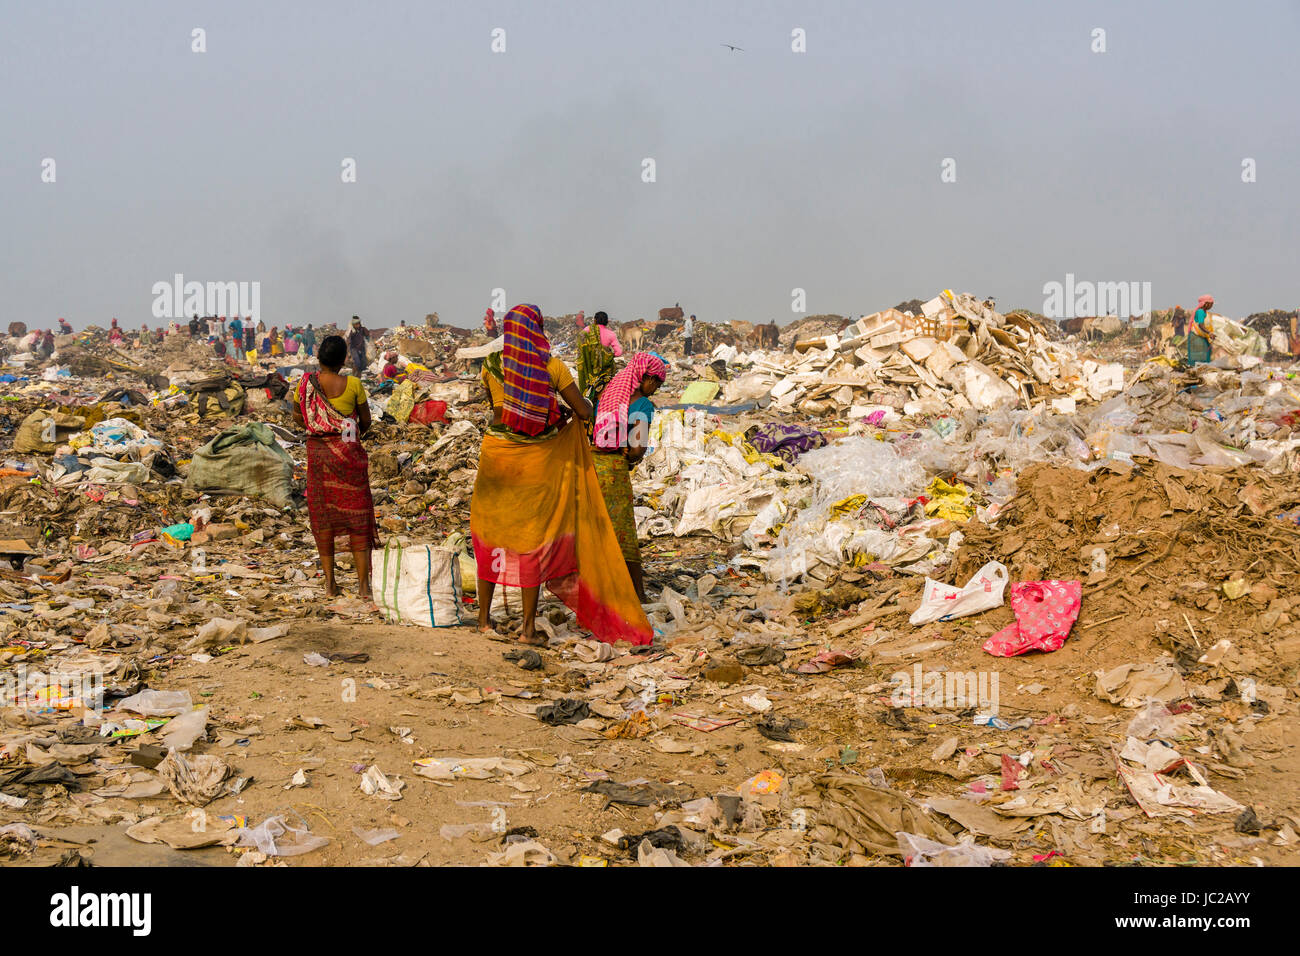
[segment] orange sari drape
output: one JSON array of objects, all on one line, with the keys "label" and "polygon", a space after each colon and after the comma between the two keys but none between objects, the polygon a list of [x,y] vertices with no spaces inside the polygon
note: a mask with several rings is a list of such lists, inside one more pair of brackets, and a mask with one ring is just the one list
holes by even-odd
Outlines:
[{"label": "orange sari drape", "polygon": [[516,442],[490,432],[484,436],[471,507],[471,532],[479,578],[505,586],[528,587],[545,585],[575,612],[578,623],[604,642],[651,643],[654,633],[639,603],[601,493],[587,436],[577,422],[569,422],[552,439]]}]

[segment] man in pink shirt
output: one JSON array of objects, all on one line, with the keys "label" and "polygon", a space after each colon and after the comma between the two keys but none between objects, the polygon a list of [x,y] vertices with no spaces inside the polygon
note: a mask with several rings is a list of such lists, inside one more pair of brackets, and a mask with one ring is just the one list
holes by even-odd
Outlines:
[{"label": "man in pink shirt", "polygon": [[[622,356],[623,352],[616,332],[609,328],[607,313],[599,310],[594,317],[594,322],[599,328],[599,332],[601,345],[612,350],[613,354],[616,358]],[[580,330],[584,332],[588,329],[584,320],[585,312],[579,311],[577,318],[577,323]]]}]

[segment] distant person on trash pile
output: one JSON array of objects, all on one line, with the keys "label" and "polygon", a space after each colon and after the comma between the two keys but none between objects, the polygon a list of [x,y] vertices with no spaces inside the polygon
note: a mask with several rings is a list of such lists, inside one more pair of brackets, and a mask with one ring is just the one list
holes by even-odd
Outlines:
[{"label": "distant person on trash pile", "polygon": [[581,393],[594,405],[599,401],[602,392],[616,374],[615,358],[622,356],[623,351],[616,334],[608,327],[608,315],[603,311],[597,311],[591,326],[584,328],[581,311],[578,317],[578,324],[583,333],[579,341],[578,368],[578,386]]},{"label": "distant person on trash pile", "polygon": [[494,309],[487,308],[483,324],[486,332],[490,338],[494,339],[500,334],[496,322]]},{"label": "distant person on trash pile", "polygon": [[61,334],[70,334],[74,331],[71,325],[67,322],[66,318],[60,317],[58,321]]},{"label": "distant person on trash pile", "polygon": [[535,631],[539,587],[543,583],[576,613],[578,623],[604,642],[651,643],[653,635],[621,556],[618,540],[603,503],[585,428],[561,415],[558,395],[583,423],[592,419],[593,407],[583,398],[564,363],[552,355],[539,308],[520,304],[504,320],[504,348],[485,358],[482,379],[492,410],[492,425],[484,435],[471,505],[471,533],[477,568],[478,627],[491,631],[491,608],[496,585],[522,589],[522,642],[543,646],[547,639]]},{"label": "distant person on trash pile", "polygon": [[125,347],[125,340],[121,330],[118,326],[117,319],[113,318],[111,322],[109,337],[109,345],[116,347]]},{"label": "distant person on trash pile", "polygon": [[43,360],[48,359],[53,354],[55,347],[54,338],[51,331],[46,330],[40,338],[37,350],[38,357]]},{"label": "distant person on trash pile", "polygon": [[1213,295],[1201,295],[1198,300],[1198,306],[1188,329],[1187,344],[1188,364],[1192,365],[1210,362],[1212,353],[1211,343],[1214,332],[1213,325],[1209,321],[1210,311],[1214,304]]},{"label": "distant person on trash pile", "polygon": [[279,336],[278,327],[271,327],[262,342],[262,356],[276,356],[283,353],[283,349],[280,343]]},{"label": "distant person on trash pile", "polygon": [[367,356],[368,331],[363,328],[360,318],[354,315],[346,338],[349,360],[349,364],[356,375],[361,375],[368,365]]},{"label": "distant person on trash pile", "polygon": [[643,458],[649,443],[649,429],[655,410],[650,398],[666,379],[666,364],[653,353],[639,351],[603,390],[597,411],[594,432],[594,464],[601,491],[634,587],[641,602],[646,603],[641,558],[633,509],[633,498],[630,476],[632,468]]},{"label": "distant person on trash pile", "polygon": [[684,354],[690,357],[693,353],[693,336],[695,324],[695,315],[691,314],[685,321],[683,328],[684,342]]},{"label": "distant person on trash pile", "polygon": [[399,382],[405,379],[405,375],[403,369],[397,364],[399,360],[399,354],[395,351],[390,351],[383,356],[385,364],[382,370],[381,377],[382,381],[390,381]]},{"label": "distant person on trash pile", "polygon": [[300,335],[294,331],[291,326],[286,326],[286,330],[284,340],[284,351],[286,355],[296,357],[302,345],[302,339]]},{"label": "distant person on trash pile", "polygon": [[236,315],[231,320],[229,324],[229,329],[233,346],[236,352],[242,351],[244,343],[244,327],[240,317]]},{"label": "distant person on trash pile", "polygon": [[308,354],[314,354],[316,349],[316,333],[311,323],[309,323],[306,328],[300,331],[302,335],[304,348]]},{"label": "distant person on trash pile", "polygon": [[359,378],[340,374],[346,358],[346,344],[340,336],[325,337],[318,352],[320,371],[302,376],[296,388],[293,421],[307,433],[307,482],[306,493],[311,529],[320,555],[327,597],[340,594],[335,578],[334,558],[336,537],[347,536],[358,576],[360,599],[372,602],[370,579],[370,554],[378,539],[368,472],[368,456],[360,440],[370,430],[372,422],[366,392]]}]

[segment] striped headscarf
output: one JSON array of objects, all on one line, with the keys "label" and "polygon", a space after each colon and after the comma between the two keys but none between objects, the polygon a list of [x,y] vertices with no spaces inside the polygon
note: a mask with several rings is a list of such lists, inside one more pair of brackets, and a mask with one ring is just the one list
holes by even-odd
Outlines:
[{"label": "striped headscarf", "polygon": [[647,374],[662,380],[666,379],[666,364],[656,355],[649,352],[638,352],[623,370],[616,374],[602,393],[595,418],[593,434],[595,446],[605,450],[624,446],[629,404]]},{"label": "striped headscarf", "polygon": [[648,352],[638,352],[623,370],[616,374],[602,393],[597,412],[604,414],[617,414],[621,408],[625,411],[631,400],[633,395],[640,387],[644,376],[651,375],[662,380],[666,378],[666,364],[655,354]]},{"label": "striped headscarf", "polygon": [[504,397],[502,424],[514,431],[531,436],[539,435],[550,424],[558,419],[558,408],[548,369],[550,346],[544,333],[542,316],[537,306],[524,304],[515,306],[505,317],[502,362]]}]

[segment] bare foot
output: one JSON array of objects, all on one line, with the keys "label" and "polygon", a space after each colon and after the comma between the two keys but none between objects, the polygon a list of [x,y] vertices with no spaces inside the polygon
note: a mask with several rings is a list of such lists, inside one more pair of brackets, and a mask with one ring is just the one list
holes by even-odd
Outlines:
[{"label": "bare foot", "polygon": [[532,646],[546,646],[548,642],[546,635],[538,635],[535,631],[523,634],[519,639],[521,643]]},{"label": "bare foot", "polygon": [[342,592],[336,585],[327,585],[325,589],[325,595],[329,598],[334,598],[340,596]]}]

